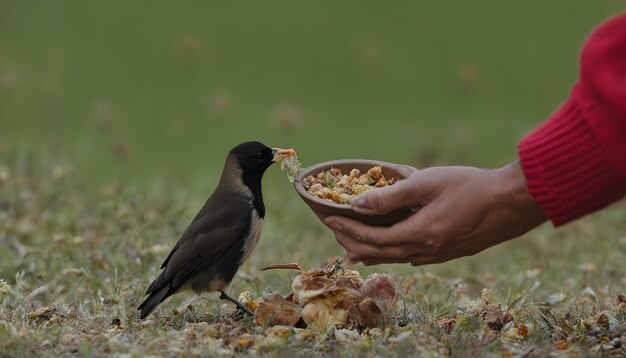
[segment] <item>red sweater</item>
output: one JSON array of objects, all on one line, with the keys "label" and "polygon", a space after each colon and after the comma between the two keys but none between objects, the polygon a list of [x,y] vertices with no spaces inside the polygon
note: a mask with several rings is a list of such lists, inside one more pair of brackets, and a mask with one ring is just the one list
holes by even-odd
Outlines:
[{"label": "red sweater", "polygon": [[626,195],[626,12],[606,21],[594,30],[584,45],[580,59],[580,78],[573,88],[569,98],[548,120],[520,141],[518,149],[521,163],[530,193],[556,227],[604,207]]}]

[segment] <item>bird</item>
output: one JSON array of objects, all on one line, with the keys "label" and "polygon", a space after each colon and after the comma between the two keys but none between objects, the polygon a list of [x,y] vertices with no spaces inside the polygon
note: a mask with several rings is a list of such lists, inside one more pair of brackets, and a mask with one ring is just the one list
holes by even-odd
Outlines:
[{"label": "bird", "polygon": [[231,301],[243,312],[254,316],[244,305],[226,294],[224,290],[230,283],[241,265],[250,257],[260,238],[265,215],[262,191],[262,177],[266,170],[274,163],[296,154],[292,149],[271,148],[259,142],[251,141],[239,144],[228,153],[220,179],[215,190],[182,234],[161,266],[162,271],[156,279],[151,283],[146,292],[147,297],[137,308],[140,312],[140,319],[144,319],[161,303],[172,295],[191,290],[197,293],[208,291],[220,291],[219,299]]}]

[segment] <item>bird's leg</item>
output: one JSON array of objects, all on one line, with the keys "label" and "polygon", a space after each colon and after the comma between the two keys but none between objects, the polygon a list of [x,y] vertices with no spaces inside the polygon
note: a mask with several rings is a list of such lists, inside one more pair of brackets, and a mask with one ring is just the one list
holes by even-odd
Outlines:
[{"label": "bird's leg", "polygon": [[235,299],[227,295],[224,291],[220,291],[221,294],[220,294],[219,298],[223,300],[227,300],[235,304],[239,310],[243,311],[244,312],[254,318],[254,314],[249,310],[241,303]]}]

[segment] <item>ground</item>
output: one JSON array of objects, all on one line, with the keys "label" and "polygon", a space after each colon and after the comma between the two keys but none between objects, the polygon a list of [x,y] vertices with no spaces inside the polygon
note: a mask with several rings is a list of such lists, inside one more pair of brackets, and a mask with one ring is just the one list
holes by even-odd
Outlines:
[{"label": "ground", "polygon": [[[420,353],[427,356],[462,355],[526,355],[535,356],[569,354],[618,356],[626,354],[626,289],[624,254],[626,247],[626,208],[622,202],[603,212],[555,231],[548,224],[513,242],[446,264],[415,268],[401,265],[370,267],[354,266],[364,277],[374,272],[389,273],[396,281],[399,294],[386,326],[363,329],[338,327],[325,332],[282,326],[268,327],[233,314],[233,305],[219,301],[216,294],[182,294],[162,304],[147,321],[138,321],[136,309],[170,247],[203,201],[182,192],[166,197],[120,185],[108,185],[97,191],[82,183],[79,171],[66,161],[40,165],[24,156],[0,167],[0,279],[0,351],[9,356],[40,355],[44,356],[129,354],[133,356],[212,355],[233,355],[360,356],[367,355],[390,356]],[[241,269],[229,291],[234,297],[247,290],[254,299],[270,293],[289,294],[295,271],[259,271],[261,267],[277,263],[298,262],[305,269],[319,268],[342,254],[339,247],[292,191],[286,193],[282,210],[270,207],[262,241],[251,260]]]}]

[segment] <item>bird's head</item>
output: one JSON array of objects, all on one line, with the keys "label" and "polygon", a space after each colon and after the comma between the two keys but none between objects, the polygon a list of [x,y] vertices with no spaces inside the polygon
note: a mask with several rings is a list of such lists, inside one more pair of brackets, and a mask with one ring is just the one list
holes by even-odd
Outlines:
[{"label": "bird's head", "polygon": [[227,158],[225,167],[219,184],[223,187],[229,187],[233,190],[246,190],[237,183],[245,184],[250,189],[257,187],[260,188],[261,180],[264,173],[273,163],[280,161],[290,156],[295,156],[295,152],[291,149],[271,148],[259,142],[253,141],[249,141],[238,145],[231,150]]},{"label": "bird's head", "polygon": [[230,153],[236,160],[239,167],[242,171],[244,175],[249,174],[258,173],[263,174],[267,168],[274,163],[282,160],[290,156],[294,156],[295,152],[291,149],[270,148],[259,142],[249,141],[238,145],[231,150]]}]

